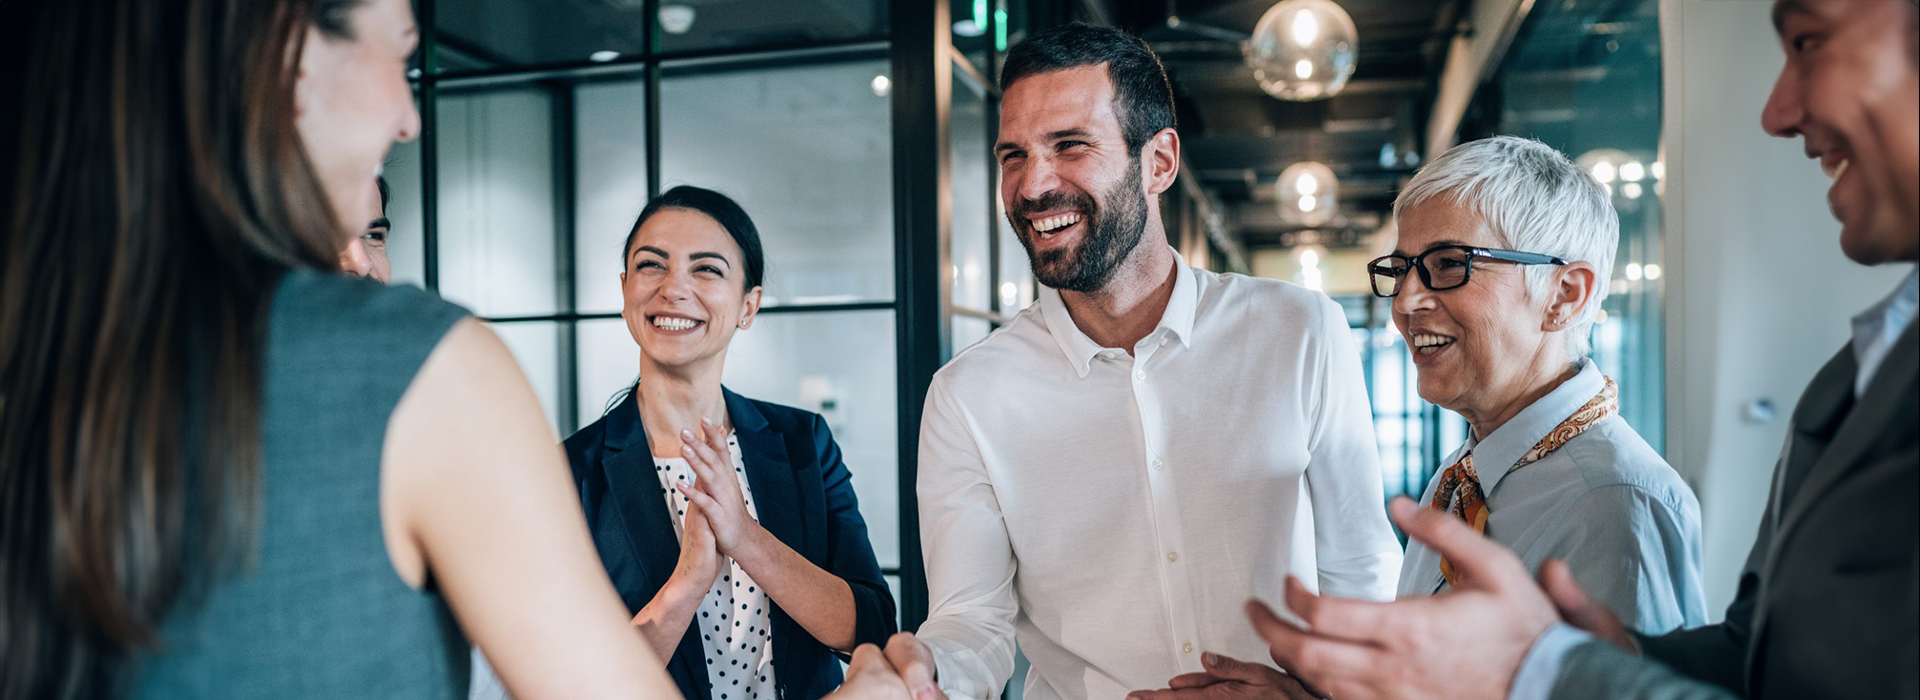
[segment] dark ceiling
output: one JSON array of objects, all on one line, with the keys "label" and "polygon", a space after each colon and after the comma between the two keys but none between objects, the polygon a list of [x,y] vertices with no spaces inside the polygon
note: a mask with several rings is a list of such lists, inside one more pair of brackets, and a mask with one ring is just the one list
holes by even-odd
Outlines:
[{"label": "dark ceiling", "polygon": [[[1314,102],[1287,102],[1266,95],[1242,60],[1241,43],[1276,0],[1108,0],[1102,4],[1114,23],[1144,37],[1161,57],[1174,84],[1185,155],[1200,185],[1222,205],[1227,230],[1249,248],[1291,245],[1303,232],[1280,221],[1271,189],[1282,168],[1308,159],[1328,163],[1340,179],[1340,218],[1308,235],[1324,245],[1351,245],[1378,228],[1401,184],[1417,169],[1444,62],[1453,39],[1463,33],[1470,0],[1337,0],[1357,24],[1358,50],[1355,73],[1345,89],[1333,98]],[[1459,131],[1464,139],[1505,132],[1533,136],[1574,154],[1598,144],[1657,143],[1659,116],[1659,44],[1657,3],[1653,0],[1540,0],[1532,3],[1496,76],[1476,93]]]},{"label": "dark ceiling", "polygon": [[[442,71],[467,71],[551,63],[581,62],[602,49],[631,56],[644,50],[646,0],[445,0],[435,3],[439,40],[447,50],[439,54]],[[887,30],[887,3],[883,0],[661,0],[660,7],[684,10],[692,19],[680,33],[662,32],[660,50],[671,53],[708,51],[748,47],[788,46],[883,36]]]},{"label": "dark ceiling", "polygon": [[1464,0],[1338,0],[1356,23],[1358,38],[1356,69],[1345,89],[1333,98],[1311,102],[1286,102],[1265,94],[1242,59],[1240,37],[1248,36],[1275,0],[1187,0],[1179,2],[1109,2],[1115,23],[1138,33],[1158,52],[1174,83],[1185,155],[1201,185],[1224,206],[1228,227],[1250,248],[1291,242],[1295,228],[1279,222],[1271,189],[1281,170],[1297,161],[1318,160],[1331,166],[1340,180],[1341,216],[1318,235],[1349,239],[1378,227],[1380,214],[1388,209],[1401,181],[1414,171],[1444,54],[1459,22]]}]

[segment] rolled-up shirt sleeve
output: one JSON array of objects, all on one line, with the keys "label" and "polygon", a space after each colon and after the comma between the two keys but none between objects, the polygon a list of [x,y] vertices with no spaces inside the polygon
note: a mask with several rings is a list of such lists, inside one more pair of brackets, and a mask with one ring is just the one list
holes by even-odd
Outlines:
[{"label": "rolled-up shirt sleeve", "polygon": [[1394,599],[1403,553],[1387,519],[1372,416],[1358,352],[1341,308],[1330,299],[1323,299],[1319,333],[1321,341],[1316,407],[1308,447],[1310,459],[1305,475],[1312,507],[1320,592],[1337,596],[1381,600]]},{"label": "rolled-up shirt sleeve", "polygon": [[937,375],[928,393],[920,437],[917,489],[923,552],[928,581],[930,614],[916,634],[935,654],[939,687],[953,698],[995,698],[1013,673],[1015,644],[1013,622],[1018,605],[1011,585],[1017,567],[999,502],[966,418]]}]

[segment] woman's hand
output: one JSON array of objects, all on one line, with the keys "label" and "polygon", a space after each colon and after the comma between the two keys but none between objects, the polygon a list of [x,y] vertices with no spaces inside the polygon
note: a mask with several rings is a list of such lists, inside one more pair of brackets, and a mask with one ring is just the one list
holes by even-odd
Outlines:
[{"label": "woman's hand", "polygon": [[698,601],[710,591],[726,566],[726,560],[719,550],[712,527],[698,504],[689,502],[684,518],[683,533],[678,561],[667,585],[674,593]]},{"label": "woman's hand", "polygon": [[738,476],[734,474],[725,432],[709,420],[702,419],[700,435],[685,430],[681,432],[682,453],[696,476],[693,484],[681,485],[692,506],[696,506],[705,514],[720,552],[738,558],[740,550],[756,545],[764,531],[748,512]]}]

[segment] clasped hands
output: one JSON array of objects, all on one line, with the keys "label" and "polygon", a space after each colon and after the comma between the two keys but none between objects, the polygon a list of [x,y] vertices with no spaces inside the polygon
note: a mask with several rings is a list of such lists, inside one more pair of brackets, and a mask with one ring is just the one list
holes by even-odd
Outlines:
[{"label": "clasped hands", "polygon": [[674,488],[689,500],[684,518],[679,560],[668,586],[685,589],[687,595],[704,596],[725,568],[727,558],[733,558],[773,537],[748,512],[739,479],[733,475],[726,432],[710,420],[702,419],[699,434],[691,430],[680,431],[681,453],[694,474],[694,480],[678,482]]}]

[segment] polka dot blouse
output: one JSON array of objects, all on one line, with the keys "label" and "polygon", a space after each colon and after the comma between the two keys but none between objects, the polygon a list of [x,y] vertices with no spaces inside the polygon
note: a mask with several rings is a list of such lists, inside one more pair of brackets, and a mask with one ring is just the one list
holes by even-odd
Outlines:
[{"label": "polka dot blouse", "polygon": [[[770,599],[733,559],[727,558],[718,581],[703,600],[691,624],[701,636],[711,690],[709,697],[715,700],[775,700],[777,696],[771,646]],[[696,480],[692,469],[683,458],[655,458],[656,469],[678,536],[683,534],[688,501],[676,485]],[[749,516],[759,520],[753,494],[746,478],[737,436],[729,434],[728,445],[734,476],[738,479]]]}]

